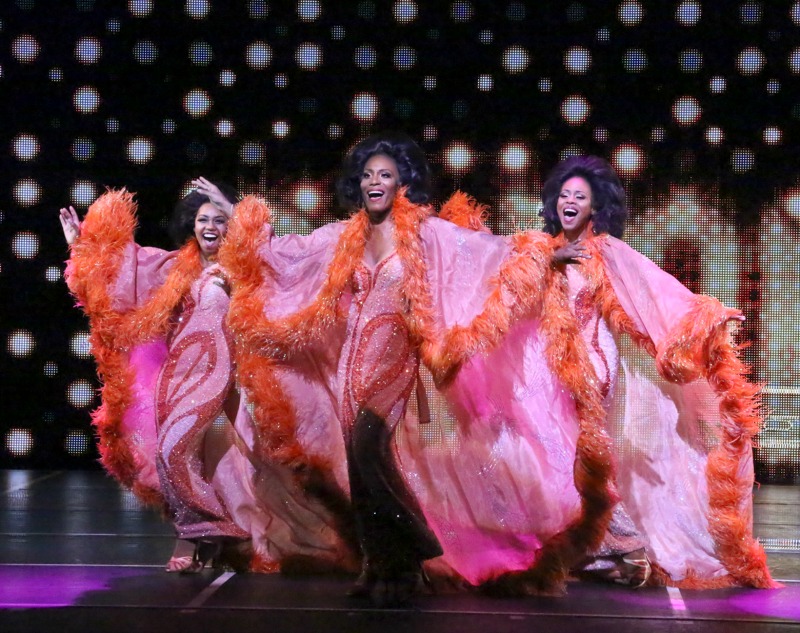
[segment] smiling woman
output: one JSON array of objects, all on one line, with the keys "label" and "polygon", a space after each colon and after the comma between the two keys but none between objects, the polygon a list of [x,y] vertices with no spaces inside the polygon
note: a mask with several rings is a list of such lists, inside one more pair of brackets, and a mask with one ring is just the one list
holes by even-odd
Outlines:
[{"label": "smiling woman", "polygon": [[[255,491],[262,475],[247,446],[253,432],[249,411],[234,382],[234,344],[226,325],[229,301],[226,274],[215,261],[238,197],[232,188],[198,177],[194,190],[176,205],[169,231],[180,250],[168,251],[137,245],[133,240],[135,204],[127,191],[108,192],[93,204],[82,224],[72,208],[61,210],[61,223],[72,252],[67,271],[68,285],[90,318],[92,347],[103,383],[101,407],[93,414],[104,467],[145,501],[162,507],[174,526],[179,543],[165,570],[186,573],[199,572],[213,558],[223,556],[236,565],[246,565],[252,552],[251,564],[265,570],[277,568],[276,553],[300,554],[306,545],[315,552],[336,551],[336,543],[326,539],[313,510],[295,501],[292,491],[278,484]],[[303,518],[310,535],[296,535],[276,513]]]}]

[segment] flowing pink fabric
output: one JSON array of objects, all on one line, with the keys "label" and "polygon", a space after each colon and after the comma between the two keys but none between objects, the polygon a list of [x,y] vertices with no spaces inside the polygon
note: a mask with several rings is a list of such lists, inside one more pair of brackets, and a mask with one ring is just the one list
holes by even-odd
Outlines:
[{"label": "flowing pink fabric", "polygon": [[[235,387],[233,344],[225,323],[230,301],[221,269],[215,265],[205,268],[179,302],[165,337],[138,344],[125,353],[124,343],[104,342],[125,354],[127,363],[119,366],[121,375],[104,375],[103,380],[128,385],[128,407],[122,412],[121,433],[135,465],[134,481],[161,492],[179,537],[191,539],[223,538],[252,539],[256,568],[274,571],[279,564],[309,558],[335,567],[348,559],[349,552],[320,503],[307,497],[289,472],[258,460],[253,451],[255,431],[247,401]],[[106,278],[114,280],[107,289],[113,310],[125,315],[142,306],[166,283],[178,253],[135,245],[130,234],[111,258],[104,229],[134,211],[124,196],[111,192],[89,210],[93,221],[84,224],[82,256],[98,266],[112,266]],[[309,447],[328,440],[310,423],[303,439]],[[77,267],[69,266],[68,282],[84,305],[81,281],[75,278]],[[316,400],[306,399],[305,409],[312,418]],[[87,306],[91,324],[102,317]],[[289,379],[286,390],[294,388]]]}]

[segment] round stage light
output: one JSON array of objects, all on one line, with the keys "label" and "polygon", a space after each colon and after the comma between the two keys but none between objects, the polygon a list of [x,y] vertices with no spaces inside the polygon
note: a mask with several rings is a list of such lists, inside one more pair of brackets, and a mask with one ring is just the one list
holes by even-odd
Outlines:
[{"label": "round stage light", "polygon": [[242,143],[239,154],[241,163],[248,165],[255,165],[261,163],[264,157],[264,152],[260,143],[251,141]]},{"label": "round stage light", "polygon": [[25,329],[15,329],[9,333],[7,341],[7,350],[10,355],[15,358],[26,358],[31,356],[36,346],[36,341],[33,333]]},{"label": "round stage light", "polygon": [[206,19],[211,9],[211,3],[207,0],[187,0],[185,4],[185,11],[188,16],[194,19]]},{"label": "round stage light", "polygon": [[752,76],[761,73],[766,63],[766,57],[758,47],[750,46],[741,51],[737,58],[737,68],[742,75],[747,76]]},{"label": "round stage light", "polygon": [[80,37],[76,43],[74,53],[75,58],[81,63],[86,64],[95,64],[102,58],[103,48],[101,43],[97,38],[91,37]]},{"label": "round stage light", "polygon": [[192,63],[199,66],[208,66],[213,61],[214,57],[213,49],[209,43],[201,41],[195,41],[190,44],[189,51],[189,58]]},{"label": "round stage light", "polygon": [[416,63],[416,52],[414,48],[403,44],[395,49],[393,55],[393,62],[395,67],[400,70],[410,70]]},{"label": "round stage light", "polygon": [[14,200],[16,204],[22,207],[28,207],[36,205],[40,203],[42,195],[42,189],[40,184],[35,180],[28,178],[23,178],[16,183],[14,187],[13,194]]},{"label": "round stage light", "polygon": [[245,57],[247,65],[256,70],[266,68],[271,64],[273,55],[272,48],[265,42],[261,41],[257,41],[247,45]]},{"label": "round stage light", "polygon": [[126,149],[126,153],[129,161],[133,163],[142,165],[147,163],[153,159],[156,153],[156,149],[152,139],[144,137],[135,137],[129,140]]},{"label": "round stage light", "polygon": [[648,55],[641,49],[628,49],[623,56],[623,66],[628,73],[636,73],[643,72],[648,67]]},{"label": "round stage light", "polygon": [[95,392],[94,387],[87,379],[79,379],[72,382],[68,387],[66,391],[67,400],[74,408],[85,408],[91,405],[94,399]]},{"label": "round stage light", "polygon": [[633,143],[626,143],[617,147],[612,154],[611,161],[614,168],[621,176],[628,177],[636,177],[640,175],[646,164],[646,157],[645,153],[641,147]]},{"label": "round stage light", "polygon": [[572,46],[564,53],[564,66],[568,73],[575,75],[580,75],[588,72],[592,65],[592,57],[591,52],[587,48],[580,46]]},{"label": "round stage light", "polygon": [[570,95],[562,102],[561,113],[563,119],[572,125],[579,125],[586,122],[591,112],[591,106],[585,97],[581,95]]},{"label": "round stage light", "polygon": [[698,122],[702,115],[702,108],[698,100],[694,97],[689,96],[685,96],[677,99],[673,105],[672,112],[674,118],[679,125],[684,126],[689,126]]},{"label": "round stage light", "polygon": [[323,64],[323,52],[320,45],[313,43],[307,42],[299,45],[295,53],[295,61],[300,69],[310,71],[316,71]]},{"label": "round stage light", "polygon": [[362,92],[354,95],[350,110],[354,118],[361,121],[369,121],[374,119],[378,115],[380,106],[378,98],[373,93]]},{"label": "round stage light", "polygon": [[678,23],[684,26],[693,26],[697,24],[702,17],[702,4],[696,0],[686,0],[679,3],[676,9],[675,18]]},{"label": "round stage light", "polygon": [[193,118],[201,118],[207,115],[213,105],[213,100],[206,90],[200,88],[196,88],[189,91],[184,98],[183,103],[184,110]]},{"label": "round stage light", "polygon": [[79,207],[87,207],[98,197],[96,187],[93,182],[85,180],[79,180],[74,182],[71,188],[70,195],[72,204]]},{"label": "round stage light", "polygon": [[297,14],[299,19],[304,22],[311,22],[316,20],[321,16],[322,12],[321,3],[317,0],[300,0],[297,5]]},{"label": "round stage light", "polygon": [[30,429],[12,428],[7,431],[5,438],[5,443],[6,451],[11,455],[15,457],[25,457],[31,455],[34,445],[34,438]]},{"label": "round stage light", "polygon": [[93,113],[99,108],[101,101],[100,95],[96,88],[89,86],[83,86],[76,89],[73,96],[73,104],[76,111],[84,114]]},{"label": "round stage light", "polygon": [[412,22],[416,19],[418,12],[417,3],[412,0],[399,0],[394,3],[393,10],[394,20],[401,24],[408,24]]},{"label": "round stage light", "polygon": [[17,61],[24,64],[34,62],[40,53],[40,46],[37,40],[32,35],[24,34],[15,38],[11,45],[12,54]]},{"label": "round stage light", "polygon": [[37,137],[31,134],[18,134],[13,140],[12,144],[15,157],[21,161],[27,161],[34,160],[38,156],[40,149],[40,144]]},{"label": "round stage light", "polygon": [[73,456],[79,456],[84,455],[88,452],[90,445],[90,440],[85,431],[79,430],[69,430],[65,436],[64,441],[64,449],[67,454]]},{"label": "round stage light", "polygon": [[507,47],[503,54],[502,63],[504,70],[510,74],[518,74],[524,72],[527,68],[530,62],[530,55],[527,49],[518,45]]},{"label": "round stage light", "polygon": [[452,173],[463,173],[469,171],[473,164],[474,160],[474,156],[472,148],[466,143],[462,141],[455,141],[449,145],[445,151],[445,157],[447,169]]},{"label": "round stage light", "polygon": [[136,43],[133,48],[132,52],[134,57],[140,64],[147,65],[153,64],[157,60],[159,53],[158,47],[153,41],[144,40]]}]

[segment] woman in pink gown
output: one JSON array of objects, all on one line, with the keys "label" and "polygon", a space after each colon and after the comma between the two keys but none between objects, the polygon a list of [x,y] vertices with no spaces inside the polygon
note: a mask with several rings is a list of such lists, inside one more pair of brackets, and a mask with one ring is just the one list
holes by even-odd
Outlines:
[{"label": "woman in pink gown", "polygon": [[[288,467],[305,491],[320,499],[344,532],[354,518],[363,564],[355,592],[391,602],[401,601],[415,589],[422,567],[434,578],[501,592],[560,592],[570,570],[602,570],[605,576],[633,584],[660,581],[690,586],[773,586],[762,551],[750,533],[750,438],[760,424],[755,391],[744,379],[724,324],[737,314],[711,299],[696,297],[616,239],[604,236],[575,244],[555,229],[556,238],[531,231],[500,238],[481,229],[480,209],[460,198],[437,218],[425,203],[427,168],[418,147],[405,137],[375,136],[358,143],[347,159],[339,191],[347,206],[359,209],[346,221],[322,227],[308,236],[275,236],[264,204],[243,203],[220,255],[233,286],[229,324],[237,340],[237,358],[242,384],[253,401],[258,430],[254,445],[266,461]],[[644,352],[634,356],[643,367],[620,378],[614,334],[628,334],[644,351],[659,352],[648,370]],[[644,412],[620,405],[626,399],[654,404]],[[575,261],[581,261],[590,286],[575,278]],[[704,474],[708,485],[686,485]]]},{"label": "woman in pink gown", "polygon": [[222,552],[230,563],[262,570],[276,570],[281,561],[313,551],[316,557],[336,561],[344,554],[337,535],[319,519],[312,503],[306,504],[290,485],[281,485],[280,474],[262,466],[252,454],[253,421],[235,383],[232,339],[225,324],[229,301],[226,276],[215,259],[237,199],[234,191],[201,178],[193,182],[196,189],[177,204],[170,232],[181,249],[173,251],[138,246],[133,240],[135,209],[131,193],[110,191],[93,204],[82,224],[72,208],[61,210],[61,222],[72,253],[66,275],[68,284],[90,319],[92,347],[103,383],[101,407],[93,414],[104,467],[145,502],[162,507],[175,528],[178,543],[166,571],[197,572]]},{"label": "woman in pink gown", "polygon": [[[243,386],[254,403],[259,432],[256,442],[264,457],[293,468],[306,490],[318,494],[345,527],[353,519],[364,564],[353,593],[399,602],[417,586],[423,566],[436,577],[478,586],[511,571],[529,571],[544,588],[560,582],[561,559],[574,559],[599,532],[592,510],[611,508],[611,496],[605,485],[608,468],[596,455],[593,431],[603,412],[583,373],[568,374],[576,331],[566,307],[551,306],[562,317],[543,326],[539,321],[553,275],[554,239],[533,231],[502,238],[463,227],[480,227],[479,210],[461,196],[445,209],[454,222],[434,217],[425,188],[428,170],[420,149],[406,137],[375,136],[359,143],[347,157],[339,196],[354,213],[349,220],[320,228],[308,236],[275,237],[264,205],[242,204],[220,255],[233,287],[229,323],[237,339],[238,366]],[[566,459],[544,467],[572,488],[563,501],[558,490],[548,497],[557,512],[540,512],[528,489],[508,498],[515,482],[509,469],[488,480],[500,428],[469,409],[489,378],[503,376],[506,390],[517,388],[501,363],[488,372],[477,368],[494,354],[515,354],[504,342],[509,331],[520,331],[537,345],[527,377],[540,376],[541,389],[529,389],[531,410],[549,420],[568,409],[575,443]],[[309,429],[324,428],[326,421],[336,424],[340,438],[327,444],[308,442]],[[306,393],[328,393],[332,418],[306,406]],[[582,467],[599,475],[591,482],[571,471],[576,454]],[[454,415],[459,423],[448,427],[445,418]]]},{"label": "woman in pink gown", "polygon": [[597,157],[574,157],[557,165],[544,184],[542,196],[545,230],[564,242],[568,263],[561,268],[570,307],[577,320],[591,364],[585,368],[603,402],[615,473],[614,483],[617,499],[605,536],[578,567],[581,572],[636,586],[650,582],[691,587],[744,586],[773,587],[765,555],[752,533],[752,439],[762,424],[757,388],[746,381],[744,369],[731,342],[729,323],[743,319],[739,310],[727,308],[713,298],[695,295],[664,271],[620,241],[627,213],[622,185],[607,162]]}]

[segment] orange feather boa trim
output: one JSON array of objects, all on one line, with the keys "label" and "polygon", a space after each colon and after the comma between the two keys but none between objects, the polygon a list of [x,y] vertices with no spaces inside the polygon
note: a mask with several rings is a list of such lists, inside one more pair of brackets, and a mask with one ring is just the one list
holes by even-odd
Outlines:
[{"label": "orange feather boa trim", "polygon": [[101,462],[108,472],[149,505],[164,506],[160,491],[143,485],[137,478],[138,466],[121,430],[123,415],[131,404],[134,373],[129,363],[129,355],[133,346],[165,336],[169,330],[172,316],[202,270],[199,249],[195,240],[191,240],[180,250],[164,284],[140,307],[124,313],[116,312],[110,291],[114,286],[128,246],[133,240],[136,206],[132,194],[124,190],[106,192],[91,206],[82,226],[80,238],[71,246],[71,257],[66,273],[68,285],[89,318],[91,331],[90,339],[101,382],[101,405],[91,416],[97,434]]},{"label": "orange feather boa trim", "polygon": [[655,359],[658,372],[668,381],[681,384],[701,378],[707,379],[712,389],[720,399],[719,409],[722,422],[720,442],[709,454],[706,471],[710,508],[708,518],[710,531],[715,539],[717,554],[729,573],[728,577],[716,579],[702,579],[692,572],[683,581],[673,581],[663,569],[654,569],[659,582],[691,589],[713,588],[736,585],[769,588],[780,586],[771,577],[763,549],[753,536],[750,516],[740,510],[752,494],[752,478],[739,475],[740,460],[749,458],[753,439],[763,425],[763,411],[759,396],[759,388],[746,380],[747,368],[739,359],[727,328],[727,322],[741,312],[723,305],[717,299],[705,296],[696,296],[694,306],[673,329],[657,349],[652,340],[638,331],[620,305],[605,271],[598,237],[585,242],[592,259],[584,261],[582,269],[594,290],[596,304],[616,335],[627,334]]}]

